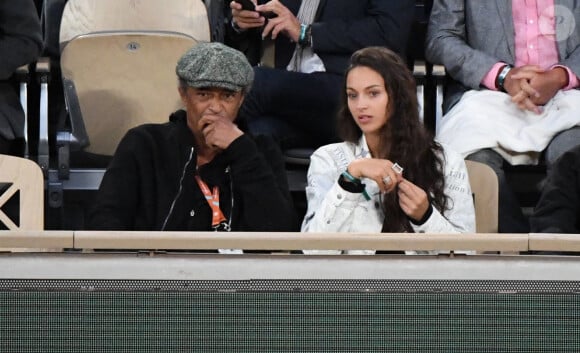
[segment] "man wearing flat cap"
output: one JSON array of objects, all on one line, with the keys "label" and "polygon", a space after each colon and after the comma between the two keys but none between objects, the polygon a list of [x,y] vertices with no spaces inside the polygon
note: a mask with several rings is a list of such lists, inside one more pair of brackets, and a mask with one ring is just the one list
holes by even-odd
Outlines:
[{"label": "man wearing flat cap", "polygon": [[142,125],[129,131],[120,143],[100,186],[95,206],[90,215],[89,226],[93,229],[107,230],[228,231],[296,231],[297,224],[288,188],[283,159],[277,146],[271,139],[264,137],[253,138],[243,133],[234,123],[243,100],[253,81],[253,70],[242,53],[219,43],[200,43],[183,55],[177,64],[176,71],[179,81],[178,91],[186,109],[172,113],[167,123]]}]

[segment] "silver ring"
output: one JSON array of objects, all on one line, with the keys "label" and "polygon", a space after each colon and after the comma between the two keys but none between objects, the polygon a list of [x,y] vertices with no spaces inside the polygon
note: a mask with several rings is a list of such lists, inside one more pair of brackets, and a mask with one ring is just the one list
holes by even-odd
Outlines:
[{"label": "silver ring", "polygon": [[389,185],[390,184],[392,180],[390,176],[387,176],[382,179],[385,185]]},{"label": "silver ring", "polygon": [[403,170],[403,168],[397,163],[395,163],[391,168],[391,169],[396,172],[394,173],[401,174],[402,174]]}]

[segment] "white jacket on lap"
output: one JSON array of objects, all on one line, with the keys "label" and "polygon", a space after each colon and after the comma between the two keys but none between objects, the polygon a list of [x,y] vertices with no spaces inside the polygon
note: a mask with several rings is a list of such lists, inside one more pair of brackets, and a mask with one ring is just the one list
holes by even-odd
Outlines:
[{"label": "white jacket on lap", "polygon": [[[308,207],[302,226],[302,232],[337,232],[380,233],[385,215],[382,209],[381,194],[378,186],[373,179],[361,178],[371,199],[367,201],[361,193],[352,193],[345,190],[338,184],[339,177],[353,160],[361,158],[371,158],[363,135],[358,144],[346,142],[327,145],[320,148],[313,153],[308,173],[308,184],[306,188]],[[443,146],[444,154],[445,194],[449,197],[448,210],[438,210],[433,207],[433,213],[423,225],[410,224],[416,233],[475,233],[475,216],[474,205],[465,162],[461,156]],[[374,253],[374,251],[349,251],[349,253]],[[340,251],[324,251],[323,253],[340,253]],[[320,251],[304,251],[308,253],[321,253]]]}]

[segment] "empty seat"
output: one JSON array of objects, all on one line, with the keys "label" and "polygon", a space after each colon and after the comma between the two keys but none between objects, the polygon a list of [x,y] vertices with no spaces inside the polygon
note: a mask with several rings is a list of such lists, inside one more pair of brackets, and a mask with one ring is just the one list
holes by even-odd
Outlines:
[{"label": "empty seat", "polygon": [[165,31],[182,33],[190,36],[199,41],[210,41],[210,30],[206,7],[201,0],[173,0],[169,1],[149,0],[69,0],[64,8],[60,28],[60,35],[59,39],[61,48],[68,42],[77,36],[89,33],[105,31]]},{"label": "empty seat", "polygon": [[[17,230],[42,230],[44,227],[44,180],[42,172],[39,166],[33,161],[23,158],[4,155],[0,155],[0,184],[2,187],[0,197],[0,229]],[[13,199],[18,200],[16,209],[10,209],[15,212],[12,214],[5,214],[5,206]]]},{"label": "empty seat", "polygon": [[118,143],[128,129],[143,123],[159,123],[166,122],[170,113],[182,106],[177,92],[177,80],[175,74],[175,64],[181,55],[196,43],[192,37],[177,33],[135,32],[120,32],[118,33],[100,33],[83,35],[75,38],[62,50],[61,63],[63,84],[71,121],[73,138],[88,152],[105,155],[112,155]]}]

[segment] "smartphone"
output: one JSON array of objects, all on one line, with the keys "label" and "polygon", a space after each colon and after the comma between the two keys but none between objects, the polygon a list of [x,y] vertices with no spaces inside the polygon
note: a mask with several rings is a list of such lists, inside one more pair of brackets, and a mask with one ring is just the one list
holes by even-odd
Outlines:
[{"label": "smartphone", "polygon": [[[242,10],[256,11],[255,10],[255,4],[250,0],[233,0],[236,2],[242,5]],[[260,12],[261,15],[268,19],[273,18],[277,16],[275,13],[271,12]]]},{"label": "smartphone", "polygon": [[233,0],[236,2],[242,5],[242,10],[256,11],[255,10],[255,4],[250,0]]}]

